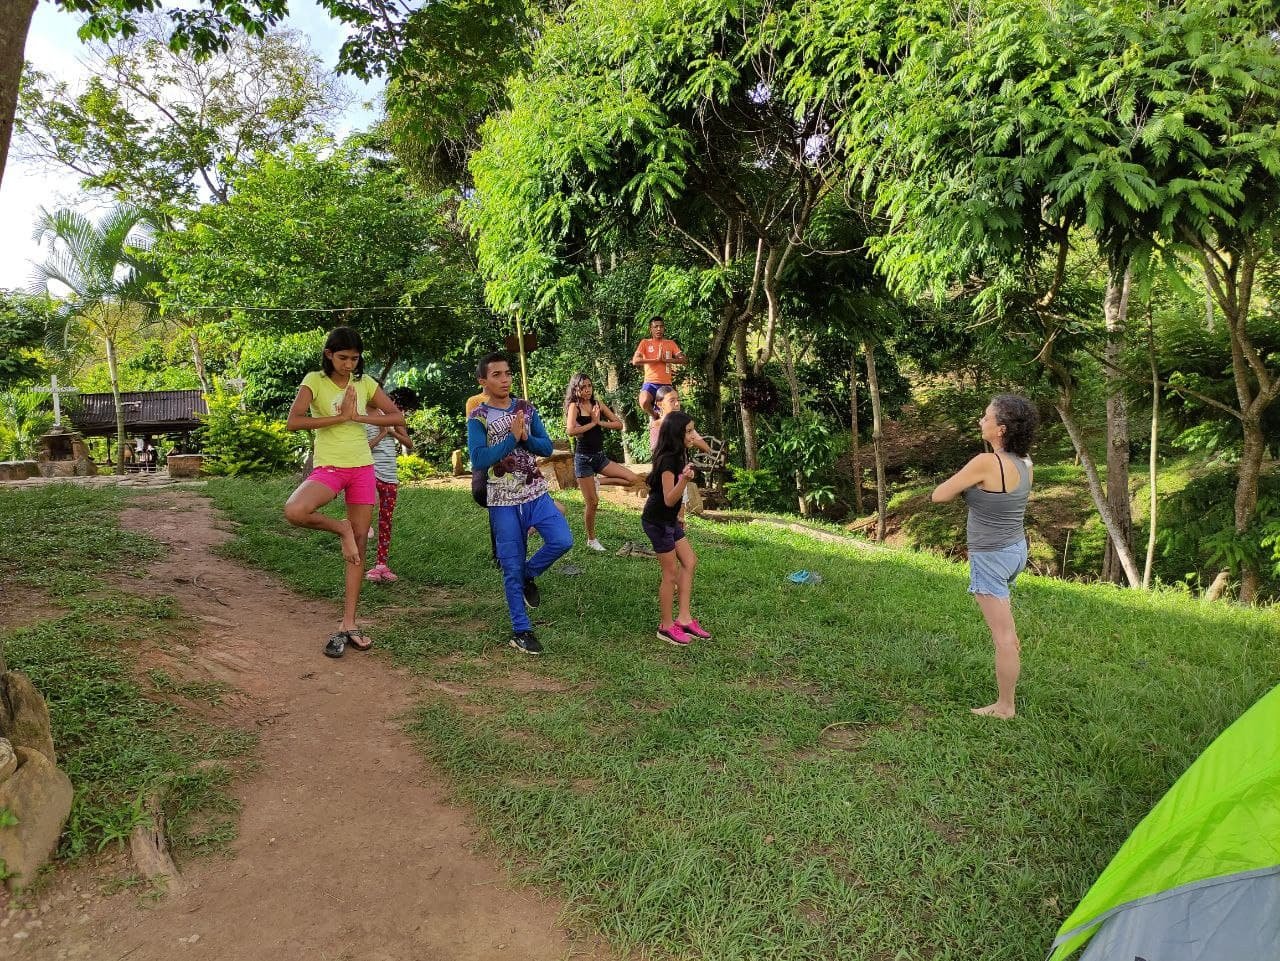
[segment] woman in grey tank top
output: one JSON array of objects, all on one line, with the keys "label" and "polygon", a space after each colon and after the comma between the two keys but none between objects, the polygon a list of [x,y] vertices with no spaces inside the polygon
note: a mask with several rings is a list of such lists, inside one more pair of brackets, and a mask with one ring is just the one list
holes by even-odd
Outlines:
[{"label": "woman in grey tank top", "polygon": [[971,709],[975,714],[1006,719],[1016,715],[1015,690],[1020,670],[1020,644],[1013,621],[1010,599],[1012,585],[1027,563],[1027,542],[1024,524],[1026,506],[1032,485],[1032,466],[1029,453],[1039,419],[1031,402],[1017,395],[1004,394],[994,397],[979,421],[982,439],[991,446],[993,452],[976,455],[967,465],[933,491],[932,501],[941,504],[962,495],[968,505],[967,540],[971,574],[969,592],[975,596],[993,638],[998,699],[986,707]]}]

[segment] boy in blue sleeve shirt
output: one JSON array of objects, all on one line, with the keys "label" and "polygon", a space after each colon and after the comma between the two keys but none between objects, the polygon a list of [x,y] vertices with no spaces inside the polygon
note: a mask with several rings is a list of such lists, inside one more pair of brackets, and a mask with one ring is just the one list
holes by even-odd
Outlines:
[{"label": "boy in blue sleeve shirt", "polygon": [[[525,607],[538,607],[541,595],[534,580],[572,547],[572,536],[567,523],[548,493],[548,487],[535,458],[552,454],[553,445],[537,412],[526,400],[511,398],[512,373],[506,356],[495,352],[480,359],[476,376],[487,399],[476,407],[468,418],[468,446],[472,468],[488,471],[487,500],[513,631],[510,645],[525,654],[541,654],[542,646],[535,636]],[[527,531],[536,526],[544,545],[527,561]]]}]

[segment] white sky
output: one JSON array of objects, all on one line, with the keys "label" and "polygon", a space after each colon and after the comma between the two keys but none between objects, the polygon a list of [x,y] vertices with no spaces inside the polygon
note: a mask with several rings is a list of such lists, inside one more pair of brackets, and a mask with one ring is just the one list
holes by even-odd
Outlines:
[{"label": "white sky", "polygon": [[[79,187],[78,176],[56,165],[39,165],[18,160],[11,149],[0,190],[0,288],[27,289],[31,278],[31,261],[40,257],[41,250],[31,239],[32,227],[40,207],[77,206],[90,217],[105,208],[108,201],[87,199]],[[86,75],[78,60],[82,44],[76,34],[80,20],[47,2],[37,5],[24,57],[38,68],[77,87]],[[345,36],[345,27],[329,18],[313,0],[291,0],[287,25],[305,35],[315,52],[330,69],[336,64],[339,48]],[[352,76],[339,78],[357,98],[338,123],[338,135],[367,127],[375,118],[383,82],[367,85]]]}]

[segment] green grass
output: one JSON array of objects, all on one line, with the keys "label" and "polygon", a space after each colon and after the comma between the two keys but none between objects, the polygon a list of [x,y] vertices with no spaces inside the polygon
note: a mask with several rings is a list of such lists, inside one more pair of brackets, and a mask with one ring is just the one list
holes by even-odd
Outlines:
[{"label": "green grass", "polygon": [[217,848],[233,837],[238,806],[226,789],[231,776],[229,764],[196,764],[207,759],[230,762],[252,749],[253,736],[217,728],[185,713],[167,695],[210,696],[208,688],[167,690],[152,677],[142,684],[134,675],[134,657],[141,642],[161,643],[182,629],[172,597],[138,595],[112,583],[121,572],[137,576],[162,548],[153,541],[120,529],[117,516],[127,499],[120,491],[58,485],[23,491],[0,491],[0,521],[8,533],[0,542],[0,570],[7,572],[0,586],[17,610],[34,601],[48,606],[44,616],[24,628],[0,633],[0,647],[11,669],[26,672],[44,695],[50,710],[59,763],[76,787],[73,808],[58,854],[69,859],[123,840],[144,817],[143,803],[149,793],[167,785],[165,805],[170,839],[181,853]]},{"label": "green grass", "polygon": [[[1059,924],[1141,817],[1205,746],[1280,677],[1277,614],[1201,605],[1184,597],[1029,578],[1019,584],[1015,607],[1025,647],[1020,717],[1009,724],[973,718],[966,709],[994,698],[990,641],[966,589],[966,569],[924,554],[857,551],[769,527],[692,522],[689,535],[700,557],[694,609],[716,639],[679,651],[655,640],[657,564],[576,550],[569,557],[583,575],[547,574],[536,622],[549,653],[536,661],[505,650],[507,623],[496,570],[488,565],[486,522],[465,491],[407,489],[400,495],[392,557],[399,583],[366,591],[361,610],[384,615],[379,642],[441,688],[419,707],[412,726],[428,756],[445,768],[521,876],[566,894],[576,915],[622,946],[665,957],[715,959],[1040,959]],[[337,547],[320,535],[288,529],[279,516],[287,484],[218,481],[208,489],[239,523],[231,554],[277,572],[298,588],[336,599],[341,591]],[[607,509],[599,524],[606,545],[642,538],[636,513]],[[817,587],[787,584],[785,574],[803,567],[825,575]],[[580,499],[563,497],[579,537]],[[520,693],[532,675],[548,690]]]}]

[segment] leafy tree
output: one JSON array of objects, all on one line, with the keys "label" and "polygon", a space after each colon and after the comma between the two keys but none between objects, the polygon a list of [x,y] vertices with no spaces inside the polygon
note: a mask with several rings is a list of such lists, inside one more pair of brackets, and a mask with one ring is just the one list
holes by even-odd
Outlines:
[{"label": "leafy tree", "polygon": [[[433,188],[464,185],[468,180],[467,163],[470,153],[479,146],[479,127],[491,115],[508,106],[506,82],[529,67],[533,47],[547,17],[564,4],[553,0],[438,0],[420,7],[412,16],[412,31],[382,54],[394,63],[394,76],[387,88],[385,126],[397,155],[414,179]],[[351,44],[351,51],[366,55],[373,50]],[[382,64],[369,63],[368,70],[380,68]]]},{"label": "leafy tree", "polygon": [[167,311],[233,319],[243,330],[297,333],[344,323],[360,329],[375,375],[382,379],[398,359],[418,356],[469,325],[478,306],[479,286],[455,235],[443,225],[445,203],[438,198],[421,198],[408,188],[403,173],[357,143],[349,143],[324,156],[317,147],[296,147],[285,156],[266,156],[235,179],[228,203],[207,205],[190,217],[182,230],[168,231],[157,240],[157,257],[168,280],[161,295]]},{"label": "leafy tree", "polygon": [[259,37],[235,35],[223,50],[201,59],[194,50],[170,48],[160,15],[142,19],[137,34],[89,46],[83,59],[90,77],[79,92],[30,67],[24,77],[16,123],[18,151],[35,162],[60,164],[81,175],[83,187],[111,191],[119,201],[159,213],[176,213],[196,207],[203,197],[225,203],[232,175],[255,154],[315,136],[343,105],[345,99],[298,34],[284,30]]},{"label": "leafy tree", "polygon": [[[1226,275],[1245,261],[1211,256],[1233,235],[1245,260],[1266,247],[1260,230],[1274,219],[1276,157],[1274,12],[1249,20],[1254,7],[1225,0],[1181,3],[1154,10],[1143,4],[1063,4],[992,3],[976,11],[953,12],[947,6],[888,9],[872,3],[818,4],[796,30],[807,68],[797,70],[796,95],[803,103],[842,94],[852,106],[836,127],[864,187],[889,224],[873,248],[889,279],[902,290],[930,289],[940,297],[975,292],[974,305],[1028,342],[1057,385],[1057,408],[1086,469],[1090,489],[1129,583],[1141,582],[1126,532],[1108,503],[1073,410],[1079,351],[1095,333],[1086,319],[1098,309],[1086,276],[1072,274],[1072,251],[1093,248],[1108,267],[1107,317],[1121,317],[1125,274],[1142,270],[1159,242],[1188,243],[1210,267],[1222,266],[1222,300],[1239,313],[1241,288]],[[1240,352],[1247,379],[1259,373],[1243,340]],[[840,29],[861,17],[873,28],[850,32]],[[1268,374],[1254,399],[1264,401],[1274,380]],[[1242,485],[1242,518],[1248,498]]]},{"label": "leafy tree", "polygon": [[0,291],[0,389],[8,388],[19,382],[41,379],[47,375],[48,360],[43,349],[50,316],[48,300],[16,291]]},{"label": "leafy tree", "polygon": [[84,337],[100,343],[106,354],[117,423],[118,472],[123,473],[125,433],[116,346],[123,334],[146,324],[151,316],[146,289],[151,277],[144,255],[148,242],[148,226],[141,211],[122,206],[111,210],[97,225],[75,211],[63,210],[52,212],[43,209],[36,225],[35,238],[47,244],[48,258],[35,269],[37,288],[53,296],[66,295],[56,316],[64,344]]},{"label": "leafy tree", "polygon": [[239,372],[244,381],[243,399],[251,409],[279,418],[284,418],[307,372],[317,369],[326,333],[321,329],[281,336],[250,335],[241,343]]},{"label": "leafy tree", "polygon": [[[238,30],[259,36],[279,21],[287,12],[286,0],[204,0],[170,9],[165,12],[170,25],[169,42],[174,49],[189,50],[201,55],[224,49]],[[37,0],[15,0],[0,7],[0,180],[3,175],[12,133],[26,40]],[[59,7],[70,12],[88,14],[80,32],[82,37],[103,40],[119,36],[129,37],[139,31],[139,16],[160,6],[160,0],[54,0]]]},{"label": "leafy tree", "polygon": [[[519,303],[530,313],[568,310],[580,296],[595,255],[610,257],[619,234],[647,232],[714,275],[728,293],[709,346],[706,373],[714,374],[723,352],[731,346],[739,379],[759,377],[773,353],[784,283],[805,243],[809,220],[834,182],[829,173],[838,160],[826,135],[832,121],[826,104],[800,109],[784,96],[788,58],[775,44],[774,20],[763,3],[584,0],[571,6],[539,39],[528,74],[509,85],[510,109],[492,118],[483,129],[484,145],[471,161],[478,194],[467,214],[479,233],[478,249],[492,305]],[[749,468],[756,462],[755,414],[751,403],[742,403],[744,447]],[[747,354],[748,324],[758,314],[765,318],[764,349],[753,361]]]}]

